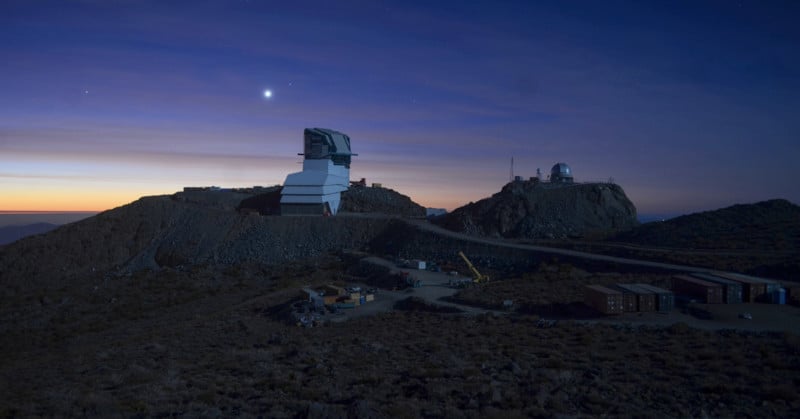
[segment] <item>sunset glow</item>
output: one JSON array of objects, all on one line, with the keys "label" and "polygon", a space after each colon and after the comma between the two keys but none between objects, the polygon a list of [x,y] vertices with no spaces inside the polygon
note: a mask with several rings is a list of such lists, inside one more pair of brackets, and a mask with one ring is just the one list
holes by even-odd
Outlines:
[{"label": "sunset glow", "polygon": [[723,8],[704,2],[674,4],[584,2],[566,9],[558,3],[425,4],[374,2],[350,8],[321,2],[280,6],[267,2],[208,2],[190,7],[180,2],[11,2],[0,5],[0,34],[3,62],[0,78],[0,210],[99,211],[122,205],[145,195],[170,194],[192,185],[235,187],[280,184],[298,165],[304,127],[327,127],[349,134],[355,154],[351,177],[384,184],[429,207],[454,208],[497,192],[510,178],[510,158],[515,158],[515,174],[528,178],[562,160],[571,164],[577,181],[613,181],[621,185],[641,213],[683,213],[773,198],[800,201],[798,147],[800,97],[798,31],[789,11],[755,2]]}]

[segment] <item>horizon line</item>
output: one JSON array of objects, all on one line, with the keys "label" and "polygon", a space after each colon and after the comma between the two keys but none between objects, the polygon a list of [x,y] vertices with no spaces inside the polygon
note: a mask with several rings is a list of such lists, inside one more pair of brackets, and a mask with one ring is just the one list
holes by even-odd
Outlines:
[{"label": "horizon line", "polygon": [[14,215],[37,214],[69,214],[92,213],[97,213],[102,212],[107,210],[65,210],[61,211],[55,210],[0,210],[0,215]]}]

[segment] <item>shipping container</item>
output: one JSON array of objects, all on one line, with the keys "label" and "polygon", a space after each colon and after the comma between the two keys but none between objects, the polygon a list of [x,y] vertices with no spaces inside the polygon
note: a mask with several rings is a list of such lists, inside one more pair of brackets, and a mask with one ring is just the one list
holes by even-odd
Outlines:
[{"label": "shipping container", "polygon": [[772,301],[773,304],[779,304],[781,305],[786,304],[786,290],[783,288],[779,288],[773,292]]},{"label": "shipping container", "polygon": [[585,303],[589,306],[604,314],[616,314],[623,313],[623,293],[598,285],[587,285],[585,289]]},{"label": "shipping container", "polygon": [[364,295],[362,295],[359,300],[360,304],[362,305],[366,303],[366,296]]},{"label": "shipping container", "polygon": [[747,303],[751,303],[764,300],[766,292],[766,283],[745,277],[736,277],[719,272],[714,272],[713,275],[719,277],[737,282],[742,285],[742,300]]},{"label": "shipping container", "polygon": [[606,287],[620,292],[623,294],[623,312],[638,312],[638,307],[637,294],[625,288],[618,285],[611,285]]},{"label": "shipping container", "polygon": [[412,260],[410,264],[410,267],[415,269],[422,270],[426,270],[427,265],[426,261],[420,260]]},{"label": "shipping container", "polygon": [[651,291],[633,284],[618,284],[619,287],[626,289],[636,294],[637,298],[637,308],[639,312],[651,312],[656,311],[656,294]]},{"label": "shipping container", "polygon": [[775,281],[743,274],[723,272],[715,272],[714,275],[742,283],[746,281],[763,285],[763,291],[760,286],[756,288],[756,292],[762,291],[762,293],[756,294],[753,301],[770,302],[774,291],[780,288],[780,284]]},{"label": "shipping container", "polygon": [[353,309],[355,308],[355,304],[351,302],[338,302],[340,303],[336,303],[336,307],[340,309]]},{"label": "shipping container", "polygon": [[658,312],[667,313],[673,311],[675,304],[674,292],[648,284],[643,284],[637,283],[636,286],[652,292],[655,294],[656,305],[656,309]]},{"label": "shipping container", "polygon": [[739,282],[724,278],[718,277],[713,275],[701,273],[692,273],[691,276],[710,282],[719,284],[723,286],[723,302],[729,304],[737,304],[743,302],[742,284]]},{"label": "shipping container", "polygon": [[369,302],[374,301],[374,294],[366,294],[366,301]]},{"label": "shipping container", "polygon": [[673,288],[675,292],[680,294],[699,298],[704,302],[710,304],[719,304],[723,303],[723,289],[722,285],[685,275],[675,275],[673,278]]},{"label": "shipping container", "polygon": [[325,306],[326,305],[331,305],[335,304],[340,297],[337,295],[325,295],[323,298]]},{"label": "shipping container", "polygon": [[787,293],[786,298],[788,304],[800,305],[800,286],[796,285],[785,287]]}]

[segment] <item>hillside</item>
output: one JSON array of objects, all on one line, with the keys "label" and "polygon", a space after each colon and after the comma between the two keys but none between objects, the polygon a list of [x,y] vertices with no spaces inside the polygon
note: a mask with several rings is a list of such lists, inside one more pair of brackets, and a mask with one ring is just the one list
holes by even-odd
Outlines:
[{"label": "hillside", "polygon": [[619,234],[609,240],[651,246],[700,249],[785,250],[793,250],[800,251],[800,207],[782,199],[777,199],[751,204],[740,204],[717,210],[703,212],[682,216],[662,222],[653,222],[644,224],[634,229]]},{"label": "hillside", "polygon": [[14,242],[24,237],[48,232],[58,227],[58,225],[47,223],[34,223],[34,224],[15,226],[8,226],[0,227],[0,246]]},{"label": "hillside", "polygon": [[650,222],[630,230],[598,240],[552,241],[551,245],[582,251],[636,259],[680,264],[746,273],[753,275],[795,281],[800,270],[800,260],[797,256],[800,252],[800,207],[785,200],[776,199],[752,204],[741,204],[717,210],[686,215],[661,222]]},{"label": "hillside", "polygon": [[340,208],[340,212],[361,213],[379,213],[391,215],[398,215],[408,217],[426,217],[426,209],[420,205],[414,202],[407,196],[388,188],[360,187],[351,187],[350,189],[342,193],[342,200]]},{"label": "hillside", "polygon": [[[425,217],[425,208],[414,202],[409,197],[391,189],[385,188],[363,187],[352,187],[341,194],[340,213],[377,213],[410,217]],[[265,192],[243,199],[237,207],[240,210],[254,210],[263,215],[280,215],[280,203],[282,186],[268,188]]]},{"label": "hillside", "polygon": [[619,185],[602,183],[560,185],[525,181],[507,183],[501,191],[488,198],[462,207],[442,217],[438,222],[450,230],[488,236],[498,236],[508,238],[547,239],[582,236],[599,233],[603,234],[632,228],[636,226],[636,209]]},{"label": "hillside", "polygon": [[389,219],[342,217],[264,217],[256,215],[241,215],[234,210],[229,201],[220,198],[214,205],[202,204],[181,194],[170,196],[144,197],[132,203],[62,227],[48,234],[29,237],[0,249],[0,273],[12,287],[6,292],[14,292],[14,287],[58,286],[59,281],[105,271],[125,272],[166,267],[176,268],[207,264],[225,266],[244,263],[273,264],[317,255],[334,250],[362,247],[383,230]]},{"label": "hillside", "polygon": [[[552,312],[577,304],[581,287],[590,282],[657,281],[659,277],[640,272],[621,273],[618,264],[589,263],[592,273],[571,267],[563,256],[549,264],[525,249],[489,246],[482,237],[469,240],[414,227],[426,221],[399,219],[395,216],[275,217],[234,210],[249,195],[233,191],[150,197],[0,248],[0,387],[0,417],[478,417],[617,416],[670,417],[790,416],[800,408],[797,392],[798,339],[791,333],[698,330],[681,323],[666,327],[596,322],[546,321],[531,313]],[[366,284],[367,277],[358,272],[360,255],[343,249],[362,249],[372,253],[455,261],[456,250],[464,250],[481,269],[490,265],[493,283],[465,291],[462,301],[496,305],[510,297],[521,307],[518,313],[447,314],[439,307],[411,299],[437,287],[397,291],[407,303],[403,310],[371,315],[310,329],[294,327],[275,314],[299,300],[302,286]],[[526,264],[524,276],[504,282],[494,270],[511,269],[515,262]],[[376,303],[392,290],[385,287],[375,292]]]}]

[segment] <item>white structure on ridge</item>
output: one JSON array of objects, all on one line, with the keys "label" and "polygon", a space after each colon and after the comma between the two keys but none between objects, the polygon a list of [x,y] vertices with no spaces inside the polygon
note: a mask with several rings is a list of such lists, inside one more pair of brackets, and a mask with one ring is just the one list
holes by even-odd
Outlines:
[{"label": "white structure on ridge", "polygon": [[347,135],[333,130],[320,128],[305,128],[304,133],[304,153],[298,154],[304,156],[303,171],[290,174],[286,177],[281,194],[281,215],[335,215],[338,211],[341,198],[340,193],[349,189],[349,173],[351,157],[356,155],[351,152],[350,139]]}]

